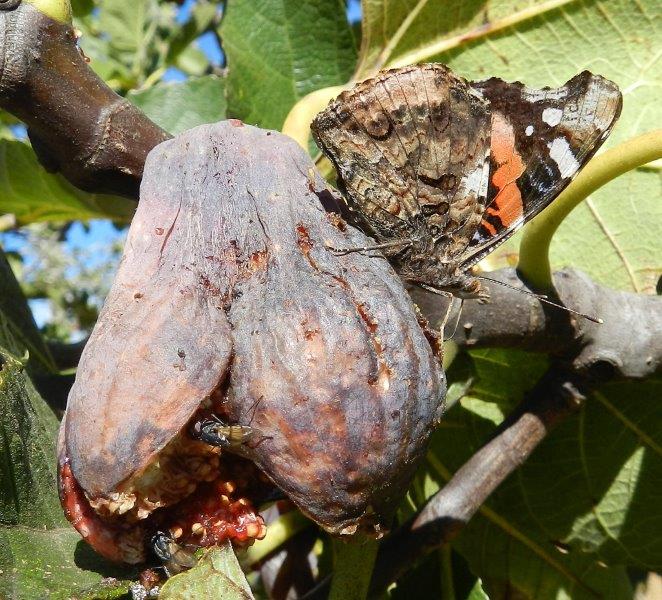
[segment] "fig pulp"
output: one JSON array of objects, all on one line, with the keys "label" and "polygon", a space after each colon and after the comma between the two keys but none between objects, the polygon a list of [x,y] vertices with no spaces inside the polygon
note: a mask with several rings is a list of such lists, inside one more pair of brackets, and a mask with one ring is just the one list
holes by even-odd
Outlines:
[{"label": "fig pulp", "polygon": [[[383,533],[408,484],[442,410],[446,384],[435,353],[418,323],[416,309],[389,263],[374,252],[337,252],[374,243],[329,210],[338,205],[337,193],[320,178],[306,153],[291,138],[231,121],[196,128],[157,146],[148,157],[138,206],[115,281],[81,359],[60,435],[60,482],[63,505],[72,523],[97,550],[114,560],[143,561],[146,541],[158,529],[197,545],[216,543],[224,537],[246,542],[264,535],[264,525],[252,507],[251,481],[266,477],[321,527],[334,534]],[[221,449],[195,439],[196,423],[216,415],[222,423],[242,425],[251,436]],[[232,453],[243,458],[233,464]]]}]

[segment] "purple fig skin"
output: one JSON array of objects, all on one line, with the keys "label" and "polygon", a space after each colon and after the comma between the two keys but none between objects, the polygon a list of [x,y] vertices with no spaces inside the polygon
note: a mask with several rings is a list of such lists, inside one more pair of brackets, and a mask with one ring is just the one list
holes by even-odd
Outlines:
[{"label": "purple fig skin", "polygon": [[414,305],[389,263],[374,252],[337,253],[331,249],[369,246],[375,243],[321,206],[337,203],[337,193],[322,180],[306,153],[290,137],[231,121],[198,127],[157,146],[148,157],[141,189],[141,197],[114,285],[83,355],[67,408],[62,445],[76,479],[89,496],[106,496],[146,466],[191,421],[202,402],[216,390],[224,390],[223,410],[228,422],[251,426],[251,440],[233,450],[250,459],[310,517],[331,533],[384,532],[407,487],[443,407],[445,380],[438,359],[419,325]]}]

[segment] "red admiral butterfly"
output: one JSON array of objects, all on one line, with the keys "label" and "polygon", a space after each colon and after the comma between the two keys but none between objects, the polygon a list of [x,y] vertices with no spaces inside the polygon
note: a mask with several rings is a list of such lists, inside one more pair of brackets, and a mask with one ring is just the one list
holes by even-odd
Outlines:
[{"label": "red admiral butterfly", "polygon": [[518,82],[511,84],[495,78],[477,82],[466,81],[441,64],[424,64],[384,72],[344,92],[314,119],[311,128],[316,142],[336,167],[340,186],[361,227],[372,236],[403,278],[430,290],[470,298],[488,298],[487,293],[467,271],[549,204],[567,185],[607,138],[621,111],[622,97],[615,83],[585,71],[558,88],[531,89]]}]

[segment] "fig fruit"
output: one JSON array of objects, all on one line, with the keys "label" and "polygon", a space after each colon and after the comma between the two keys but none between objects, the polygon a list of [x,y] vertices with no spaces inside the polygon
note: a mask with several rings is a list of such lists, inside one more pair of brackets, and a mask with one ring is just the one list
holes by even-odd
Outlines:
[{"label": "fig fruit", "polygon": [[359,529],[377,535],[386,530],[442,410],[446,382],[435,352],[418,322],[417,311],[389,263],[374,252],[338,252],[371,245],[371,240],[339,218],[337,193],[320,178],[306,153],[290,137],[231,121],[196,128],[157,146],[148,156],[138,205],[115,281],[81,359],[61,430],[59,452],[61,498],[67,515],[79,532],[100,552],[111,559],[135,563],[145,559],[147,541],[159,530],[186,544],[211,545],[228,538],[243,544],[264,536],[264,524],[253,508],[260,495],[255,491],[267,478],[307,515],[332,534],[352,534]]}]

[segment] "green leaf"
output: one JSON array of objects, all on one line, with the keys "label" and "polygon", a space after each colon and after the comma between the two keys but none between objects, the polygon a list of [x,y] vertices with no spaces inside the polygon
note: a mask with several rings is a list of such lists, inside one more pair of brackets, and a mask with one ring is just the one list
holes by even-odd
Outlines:
[{"label": "green leaf", "polygon": [[181,83],[166,83],[158,84],[144,91],[133,91],[128,94],[128,98],[141,109],[155,122],[164,129],[172,134],[176,134],[201,124],[217,122],[225,118],[226,107],[225,94],[225,80],[216,76],[211,75],[199,78],[191,78]]},{"label": "green leaf", "polygon": [[[448,0],[363,0],[363,37],[357,72],[359,78],[371,76],[380,68],[422,62],[436,61],[446,63],[462,76],[473,79],[497,76],[507,80],[520,80],[532,86],[560,85],[585,68],[615,81],[624,92],[624,110],[607,147],[656,127],[662,120],[662,105],[658,99],[662,78],[657,41],[661,34],[656,0],[549,0],[525,3],[515,0],[493,3],[474,0],[459,3]],[[662,205],[659,201],[660,175],[659,167],[655,169],[639,169],[604,187],[592,196],[591,205],[574,211],[561,227],[553,242],[551,256],[553,269],[576,264],[606,285],[651,294],[661,271],[662,239],[649,224],[662,220]],[[492,256],[491,266],[502,266],[518,248],[514,239],[497,251],[501,261]]]},{"label": "green leaf", "polygon": [[351,75],[356,57],[353,35],[346,18],[344,2],[340,0],[237,0],[228,3],[220,31],[228,64],[228,115],[262,127],[279,129],[292,106],[305,95],[317,89],[345,83]]},{"label": "green leaf", "polygon": [[482,583],[479,579],[470,591],[469,595],[467,596],[467,600],[490,600],[490,599],[483,589]]},{"label": "green leaf", "polygon": [[14,214],[19,225],[40,221],[63,221],[80,219],[107,218],[128,223],[135,209],[135,203],[125,199],[113,196],[86,193],[76,188],[59,175],[50,174],[41,166],[29,145],[18,141],[0,140],[0,213]]},{"label": "green leaf", "polygon": [[[520,469],[501,485],[452,545],[466,558],[473,572],[482,578],[490,598],[501,597],[504,589],[516,590],[526,598],[591,598],[596,593],[612,599],[632,597],[624,566],[654,571],[662,568],[662,539],[656,534],[662,526],[662,514],[658,509],[662,495],[658,484],[662,476],[662,416],[652,399],[662,397],[662,381],[656,380],[638,384],[628,383],[610,384],[591,396],[582,410],[555,429]],[[411,497],[419,504],[443,484],[490,436],[506,414],[535,383],[545,367],[545,359],[519,351],[491,350],[472,352],[477,379],[472,391],[447,414],[433,440],[426,468],[418,474]]]},{"label": "green leaf", "polygon": [[213,548],[207,552],[193,569],[169,579],[162,587],[159,596],[160,600],[187,600],[191,598],[223,598],[223,600],[253,600],[253,595],[234,553],[230,541],[221,546]]},{"label": "green leaf", "polygon": [[94,0],[71,0],[72,10],[74,17],[83,17],[90,14],[94,9]]},{"label": "green leaf", "polygon": [[[0,254],[0,285],[4,293],[0,296],[0,598],[39,598],[68,599],[75,593],[99,587],[104,576],[121,577],[127,573],[97,556],[81,539],[78,533],[67,523],[60,506],[56,482],[56,443],[58,422],[51,410],[35,390],[24,368],[23,357],[27,348],[32,358],[41,357],[40,368],[44,368],[51,359],[35,326],[30,312],[3,254]],[[106,597],[112,589],[106,584],[101,595],[94,594],[96,598]],[[127,584],[118,584],[114,587],[126,592]]]},{"label": "green leaf", "polygon": [[156,2],[149,0],[136,1],[130,0],[101,0],[100,8],[99,28],[109,36],[112,47],[119,51],[134,55],[144,47],[150,26],[150,17],[154,17]]},{"label": "green leaf", "polygon": [[550,257],[552,267],[560,268],[569,264],[585,271],[602,283],[614,288],[644,293],[655,293],[655,286],[662,272],[662,241],[659,230],[662,219],[662,204],[660,200],[660,191],[662,184],[662,172],[652,169],[639,169],[617,179],[597,192],[575,209],[561,225],[552,242]]},{"label": "green leaf", "polygon": [[103,575],[121,576],[123,572],[95,555],[65,520],[60,506],[56,484],[55,442],[58,425],[56,418],[36,392],[25,372],[22,363],[1,347],[15,343],[6,335],[0,332],[0,355],[3,363],[0,372],[0,431],[1,435],[0,458],[0,598],[72,598],[72,593],[82,592],[100,583]]},{"label": "green leaf", "polygon": [[[108,45],[101,51],[103,65],[101,70],[112,74],[114,63],[117,77],[125,77],[124,81],[113,81],[119,89],[126,89],[141,85],[149,76],[156,79],[163,74],[167,65],[168,42],[179,28],[176,22],[176,8],[173,3],[160,3],[156,0],[99,0],[98,20],[90,33],[100,35]],[[102,49],[97,43],[97,51]],[[96,68],[94,60],[91,67]]]},{"label": "green leaf", "polygon": [[3,364],[0,373],[0,409],[2,432],[2,460],[0,474],[0,522],[4,525],[41,526],[50,528],[65,524],[55,486],[55,440],[57,433],[57,419],[40,399],[24,374],[22,362],[11,354],[0,349]]}]

